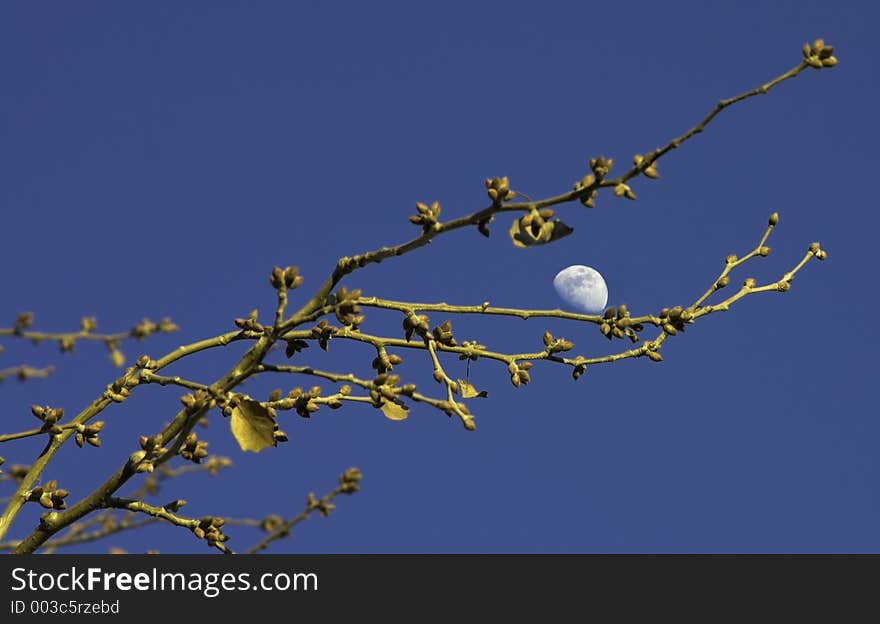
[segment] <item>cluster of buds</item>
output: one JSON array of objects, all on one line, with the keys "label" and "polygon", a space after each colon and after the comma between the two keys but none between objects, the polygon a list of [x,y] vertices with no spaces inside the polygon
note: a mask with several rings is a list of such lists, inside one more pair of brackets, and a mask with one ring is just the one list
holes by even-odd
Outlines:
[{"label": "cluster of buds", "polygon": [[[451,417],[456,414],[460,419],[465,429],[469,431],[476,431],[476,426],[475,421],[466,404],[462,402],[448,401],[442,402],[440,407],[447,416]],[[528,383],[525,381],[521,383]]]},{"label": "cluster of buds", "polygon": [[276,514],[271,514],[263,519],[260,524],[260,528],[265,532],[270,533],[280,529],[284,525],[284,521],[282,517]]},{"label": "cluster of buds", "polygon": [[166,317],[157,323],[147,318],[144,319],[130,330],[130,335],[140,340],[155,333],[170,333],[178,331],[179,328],[170,318]]},{"label": "cluster of buds", "polygon": [[363,268],[370,260],[369,254],[360,254],[353,257],[344,257],[340,258],[337,264],[337,271],[346,274],[351,272],[357,268]]},{"label": "cluster of buds", "polygon": [[401,390],[397,385],[400,380],[400,375],[383,373],[376,376],[371,382],[370,397],[375,407],[381,407],[386,401],[390,401],[394,402],[398,394]]},{"label": "cluster of buds", "polygon": [[528,361],[520,363],[513,361],[508,366],[508,371],[511,375],[511,382],[515,387],[519,387],[522,383],[524,385],[529,383],[530,379],[529,371],[532,367],[532,363]]},{"label": "cluster of buds", "polygon": [[55,435],[62,433],[62,428],[56,424],[64,416],[64,408],[58,408],[42,407],[32,404],[31,409],[32,414],[43,423],[41,430],[45,432],[49,432]]},{"label": "cluster of buds", "polygon": [[715,282],[714,286],[714,290],[719,290],[725,287],[730,283],[730,279],[728,275],[723,275]]},{"label": "cluster of buds", "polygon": [[21,312],[17,314],[13,329],[14,334],[21,334],[26,329],[32,326],[34,319],[34,314],[31,312]]},{"label": "cluster of buds", "polygon": [[418,315],[411,311],[404,317],[403,324],[406,339],[408,343],[414,334],[423,338],[427,337],[429,330],[429,318],[426,314]]},{"label": "cluster of buds", "polygon": [[223,534],[221,529],[225,522],[223,518],[208,516],[201,518],[197,525],[192,528],[194,535],[199,539],[203,539],[212,547],[222,544],[228,540],[229,536]]},{"label": "cluster of buds", "polygon": [[805,62],[813,68],[818,69],[834,67],[838,62],[837,58],[833,56],[834,50],[832,46],[825,44],[824,40],[820,38],[815,40],[812,45],[805,43],[802,50]]},{"label": "cluster of buds", "polygon": [[633,159],[634,164],[646,177],[653,179],[657,179],[660,177],[656,165],[656,160],[646,165],[646,158],[640,154],[636,154]]},{"label": "cluster of buds", "polygon": [[66,508],[65,499],[70,493],[66,490],[57,488],[57,480],[52,480],[43,485],[35,487],[29,492],[27,500],[30,502],[38,502],[43,507],[47,509],[58,510],[62,510]]},{"label": "cluster of buds", "polygon": [[600,331],[607,339],[628,337],[634,343],[638,341],[638,333],[644,329],[643,324],[631,322],[629,310],[625,304],[621,304],[620,306],[608,308],[603,315],[603,321],[600,326]]},{"label": "cluster of buds", "polygon": [[432,333],[434,340],[438,343],[445,346],[452,347],[457,346],[457,343],[453,336],[452,330],[451,321],[447,320],[440,325],[434,327]]},{"label": "cluster of buds", "polygon": [[372,360],[371,366],[379,374],[387,373],[392,370],[395,365],[401,364],[403,360],[399,355],[395,354],[388,355],[384,349],[380,349],[377,357]]},{"label": "cluster of buds", "polygon": [[139,384],[139,377],[126,375],[117,379],[106,387],[105,392],[105,396],[114,402],[119,403],[123,402],[130,394],[130,390]]},{"label": "cluster of buds", "polygon": [[596,179],[594,174],[591,173],[586,175],[580,180],[576,182],[573,187],[574,191],[578,192],[585,191],[585,189],[593,189],[588,192],[584,192],[580,197],[580,201],[585,207],[592,208],[596,207],[594,201],[597,195],[597,190],[595,189]]},{"label": "cluster of buds", "polygon": [[614,195],[617,197],[626,197],[627,199],[634,200],[636,199],[636,195],[628,184],[621,182],[614,186]]},{"label": "cluster of buds", "polygon": [[162,436],[158,434],[151,436],[145,436],[143,435],[139,436],[139,444],[142,450],[146,452],[148,457],[155,457],[167,451],[167,449],[163,447]]},{"label": "cluster of buds", "polygon": [[[486,346],[475,341],[462,341],[462,347],[466,349],[470,349],[482,351],[486,350]],[[470,352],[472,353],[463,353],[459,355],[458,360],[464,360],[477,361],[479,358],[479,354]]]},{"label": "cluster of buds", "polygon": [[315,401],[321,394],[322,390],[320,386],[314,386],[305,392],[301,387],[297,387],[290,391],[287,398],[281,401],[279,405],[279,409],[295,409],[298,415],[304,418],[310,418],[311,414],[317,412],[320,408],[319,404]]},{"label": "cluster of buds", "polygon": [[645,345],[644,354],[650,359],[655,362],[659,362],[663,360],[662,356],[657,349],[657,345],[654,343],[648,343]]},{"label": "cluster of buds", "polygon": [[199,388],[196,392],[184,395],[180,399],[181,403],[192,413],[200,410],[204,408],[211,409],[219,403],[226,403],[226,399],[222,396],[213,396],[207,391]]},{"label": "cluster of buds", "polygon": [[[333,397],[327,399],[317,400],[321,395],[321,386],[312,386],[307,393],[298,387],[291,390],[285,398],[281,399],[281,390],[273,390],[269,397],[269,403],[265,406],[273,420],[276,415],[276,409],[287,410],[291,409],[304,418],[310,418],[313,413],[321,409],[320,404],[326,405],[331,409],[339,409],[342,405],[342,401]],[[280,442],[287,442],[287,434],[280,430],[275,422],[275,429],[272,433],[276,445]]]},{"label": "cluster of buds", "polygon": [[275,290],[283,289],[296,289],[303,283],[303,277],[298,274],[299,269],[295,266],[283,268],[275,266],[272,270],[270,277],[270,283]]},{"label": "cluster of buds", "polygon": [[97,322],[96,317],[92,316],[93,317],[81,317],[81,333],[86,334],[91,333],[97,329]]},{"label": "cluster of buds", "polygon": [[422,226],[424,232],[428,232],[435,228],[438,222],[438,218],[441,211],[441,207],[439,201],[434,201],[430,206],[421,202],[416,202],[417,214],[408,217],[411,223]]},{"label": "cluster of buds", "polygon": [[152,473],[155,467],[152,459],[164,454],[168,450],[163,446],[161,435],[147,436],[139,436],[139,443],[142,450],[134,453],[129,457],[129,466],[133,468],[137,473],[147,472]]},{"label": "cluster of buds", "polygon": [[258,310],[254,309],[249,314],[247,318],[238,318],[234,319],[234,324],[241,329],[245,331],[250,331],[260,333],[265,333],[265,327],[261,324],[257,322],[258,314]]},{"label": "cluster of buds", "polygon": [[63,336],[58,339],[59,348],[61,353],[71,353],[75,350],[76,338],[72,336]]},{"label": "cluster of buds", "polygon": [[503,201],[512,200],[517,194],[509,188],[509,180],[507,176],[502,177],[488,178],[485,181],[487,193],[493,204],[499,204]]},{"label": "cluster of buds", "polygon": [[543,335],[543,343],[546,349],[547,353],[552,355],[554,354],[571,350],[575,346],[572,342],[562,338],[555,338],[549,331],[545,331]]},{"label": "cluster of buds", "polygon": [[591,170],[598,180],[602,180],[609,173],[612,168],[614,163],[613,159],[607,158],[607,159],[603,156],[598,156],[600,157],[589,159],[589,165]]},{"label": "cluster of buds", "polygon": [[814,242],[810,244],[809,249],[810,253],[812,253],[817,260],[824,261],[827,257],[827,252],[821,248],[819,242]]},{"label": "cluster of buds", "polygon": [[[675,335],[679,332],[685,330],[685,325],[692,321],[693,315],[691,311],[680,306],[676,306],[670,309],[664,307],[659,314],[664,332],[669,335]],[[754,280],[750,278],[752,287],[754,284]],[[747,284],[750,281],[746,280]]]},{"label": "cluster of buds", "polygon": [[321,349],[326,351],[329,342],[333,335],[337,333],[339,329],[331,325],[325,320],[321,319],[315,327],[311,329],[311,334],[313,338],[317,339],[319,345]]},{"label": "cluster of buds", "polygon": [[99,438],[99,434],[105,425],[104,421],[98,421],[89,425],[76,424],[75,442],[79,448],[83,447],[84,443],[87,443],[95,447],[101,447],[101,441]]},{"label": "cluster of buds", "polygon": [[440,215],[440,202],[436,201],[430,205],[420,202],[416,202],[416,213],[409,218],[410,223],[417,225],[421,225],[423,230],[427,232],[433,229],[437,224],[437,219]]},{"label": "cluster of buds", "polygon": [[350,467],[342,473],[339,478],[339,489],[341,493],[347,494],[351,494],[359,491],[360,483],[362,479],[362,473],[357,467]]},{"label": "cluster of buds", "polygon": [[151,359],[147,354],[142,355],[136,360],[135,365],[138,369],[147,370],[154,370],[158,367],[158,363],[154,360]]},{"label": "cluster of buds", "polygon": [[335,509],[335,506],[328,497],[317,498],[313,493],[309,492],[307,499],[307,509],[309,512],[316,511],[323,517],[329,516],[330,512]]},{"label": "cluster of buds", "polygon": [[202,440],[198,440],[196,432],[190,432],[187,436],[182,447],[180,448],[179,453],[183,458],[194,463],[198,464],[209,455],[207,449],[209,442]]},{"label": "cluster of buds", "polygon": [[344,325],[351,326],[356,329],[364,320],[364,316],[360,315],[361,309],[357,302],[358,299],[361,295],[361,289],[356,289],[348,292],[344,287],[340,287],[335,295],[334,310],[337,320]]}]

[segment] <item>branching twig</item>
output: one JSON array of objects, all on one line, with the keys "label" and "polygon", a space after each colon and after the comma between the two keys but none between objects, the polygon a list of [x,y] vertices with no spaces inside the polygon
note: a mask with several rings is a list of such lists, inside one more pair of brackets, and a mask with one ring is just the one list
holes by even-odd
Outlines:
[{"label": "branching twig", "polygon": [[18,366],[0,369],[0,381],[4,381],[7,377],[16,377],[18,380],[23,381],[34,378],[45,378],[51,375],[54,371],[54,366],[47,366],[42,368],[38,368],[28,365],[20,365]]},{"label": "branching twig", "polygon": [[189,529],[200,539],[205,539],[209,545],[216,548],[226,554],[232,554],[231,550],[226,547],[224,543],[229,537],[222,533],[221,528],[226,522],[223,518],[208,516],[198,519],[184,517],[165,507],[161,507],[148,504],[142,501],[123,499],[113,497],[108,500],[106,506],[111,508],[124,509],[134,512],[147,514],[152,517],[164,520],[174,525]]},{"label": "branching twig", "polygon": [[349,468],[339,477],[339,486],[319,499],[309,492],[304,510],[296,516],[286,521],[274,524],[278,526],[268,526],[270,533],[256,544],[244,552],[244,554],[253,554],[264,550],[274,541],[285,538],[290,536],[292,528],[309,517],[315,510],[323,517],[328,516],[335,506],[332,502],[335,497],[340,494],[352,494],[359,491],[359,484],[362,476],[358,468]]},{"label": "branching twig", "polygon": [[[25,475],[0,520],[0,540],[5,535],[49,461],[70,436],[113,402],[123,402],[133,388],[142,383],[182,386],[194,392],[182,398],[183,406],[158,435],[142,438],[141,449],[134,452],[102,484],[67,509],[43,514],[39,527],[16,545],[15,552],[33,552],[62,530],[95,511],[111,508],[143,513],[186,527],[225,552],[219,518],[208,517],[198,520],[182,517],[172,509],[114,496],[134,475],[160,468],[179,453],[193,427],[214,407],[228,408],[227,401],[236,400],[231,391],[254,374],[271,371],[300,373],[340,381],[346,376],[302,367],[271,367],[263,361],[279,339],[288,341],[288,357],[316,340],[323,349],[331,338],[364,342],[378,351],[377,377],[372,380],[347,379],[369,391],[369,396],[351,396],[347,391],[319,398],[319,390],[264,403],[267,407],[307,409],[308,414],[322,404],[336,407],[346,401],[368,402],[383,409],[407,397],[459,415],[467,428],[473,428],[473,419],[464,403],[457,402],[453,395],[463,390],[444,372],[439,356],[450,352],[470,361],[481,357],[505,363],[514,385],[528,384],[531,360],[547,360],[572,366],[575,379],[590,365],[643,355],[659,362],[662,343],[705,315],[724,310],[751,293],[788,290],[794,276],[812,256],[823,259],[826,253],[814,242],[804,259],[775,283],[757,287],[752,279],[746,280],[740,290],[718,304],[704,305],[713,292],[727,285],[729,271],[756,255],[764,255],[769,228],[756,250],[741,259],[730,260],[713,287],[690,306],[661,310],[659,314],[632,317],[624,306],[608,309],[602,316],[578,315],[558,310],[528,310],[436,304],[407,304],[379,298],[361,298],[359,291],[331,293],[343,277],[367,265],[409,253],[445,233],[473,225],[488,236],[488,223],[501,212],[528,212],[515,226],[543,232],[541,242],[553,241],[553,236],[537,226],[553,215],[549,207],[578,200],[590,206],[598,189],[613,187],[615,195],[636,199],[626,182],[639,174],[657,178],[656,161],[700,132],[727,106],[766,92],[809,66],[819,68],[836,64],[831,48],[819,40],[804,49],[804,59],[798,66],[759,87],[718,103],[699,123],[661,148],[634,158],[634,167],[616,179],[607,177],[613,161],[600,157],[590,161],[591,173],[571,191],[537,201],[509,202],[515,193],[508,188],[507,178],[486,181],[491,206],[445,222],[439,221],[440,205],[418,205],[419,213],[410,220],[423,228],[420,235],[403,243],[340,259],[329,277],[300,309],[285,319],[289,292],[303,282],[295,267],[275,268],[270,279],[279,299],[271,326],[259,324],[256,311],[234,322],[240,330],[179,348],[156,361],[144,356],[75,417],[52,434],[50,442]],[[628,337],[635,344],[645,324],[663,328],[658,337],[630,349],[595,357],[564,358],[560,354],[574,347],[569,341],[543,333],[544,351],[510,354],[492,351],[474,343],[456,344],[448,322],[429,331],[426,316],[415,313],[428,310],[461,313],[497,314],[523,318],[542,316],[596,324],[607,339]],[[249,350],[221,377],[210,385],[157,374],[163,367],[197,351],[225,345],[236,340],[253,340]],[[399,376],[387,374],[391,365],[388,347],[426,350],[432,361],[436,379],[446,384],[446,399],[435,399],[416,393],[413,385],[398,386]],[[56,340],[64,349],[80,339],[104,340],[115,356],[116,340],[144,333],[136,328],[123,336],[95,334],[93,320],[75,334],[38,334],[28,329],[33,318],[21,314],[14,328],[4,333],[37,341]],[[383,337],[360,332],[359,304],[404,312],[406,339]],[[315,330],[296,329],[332,312],[345,327],[333,329],[323,319]],[[305,514],[323,509],[321,499],[311,498]],[[301,521],[301,513],[286,529]],[[411,342],[413,331],[422,339]]]}]

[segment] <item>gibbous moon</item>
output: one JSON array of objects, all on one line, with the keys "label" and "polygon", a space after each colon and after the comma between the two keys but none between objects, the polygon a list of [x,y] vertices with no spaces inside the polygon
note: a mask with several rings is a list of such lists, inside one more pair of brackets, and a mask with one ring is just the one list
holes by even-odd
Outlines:
[{"label": "gibbous moon", "polygon": [[557,274],[553,281],[554,288],[562,299],[571,306],[590,313],[598,313],[604,311],[608,298],[608,291],[606,283],[602,275],[592,267],[581,265],[573,265],[564,269]]}]

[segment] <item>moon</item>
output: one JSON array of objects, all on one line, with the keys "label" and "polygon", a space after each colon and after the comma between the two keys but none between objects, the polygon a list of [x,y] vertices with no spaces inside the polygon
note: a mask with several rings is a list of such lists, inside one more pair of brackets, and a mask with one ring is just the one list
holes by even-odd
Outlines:
[{"label": "moon", "polygon": [[590,313],[602,312],[605,308],[608,298],[608,292],[607,285],[602,275],[592,267],[581,265],[572,265],[560,271],[553,280],[553,286],[560,297],[571,306]]}]

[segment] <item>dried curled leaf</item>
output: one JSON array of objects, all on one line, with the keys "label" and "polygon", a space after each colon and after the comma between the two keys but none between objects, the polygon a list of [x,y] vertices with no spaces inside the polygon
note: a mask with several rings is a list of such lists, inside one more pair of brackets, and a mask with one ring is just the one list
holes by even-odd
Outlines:
[{"label": "dried curled leaf", "polygon": [[457,380],[462,398],[485,398],[489,395],[487,391],[477,391],[475,387],[467,381],[459,379]]},{"label": "dried curled leaf", "polygon": [[573,229],[558,219],[552,220],[529,220],[528,217],[514,221],[509,231],[511,239],[515,246],[522,248],[546,244],[567,236],[572,233]]},{"label": "dried curled leaf", "polygon": [[265,448],[276,445],[274,433],[277,426],[269,411],[258,402],[250,399],[241,399],[233,410],[230,419],[230,430],[243,451],[259,452]]},{"label": "dried curled leaf", "polygon": [[405,420],[408,416],[409,408],[390,401],[385,401],[380,409],[387,418],[396,421]]}]

